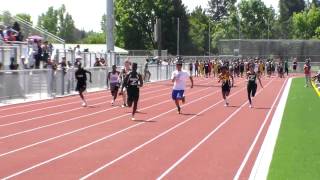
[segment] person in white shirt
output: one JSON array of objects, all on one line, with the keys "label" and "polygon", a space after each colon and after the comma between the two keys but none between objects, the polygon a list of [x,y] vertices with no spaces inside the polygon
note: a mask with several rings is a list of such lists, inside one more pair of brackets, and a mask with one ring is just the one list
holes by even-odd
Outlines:
[{"label": "person in white shirt", "polygon": [[186,86],[186,80],[189,78],[191,82],[191,88],[193,88],[193,79],[187,71],[183,70],[182,69],[182,62],[180,61],[179,60],[176,64],[176,68],[177,70],[172,73],[172,77],[171,77],[173,84],[174,82],[172,94],[172,99],[174,100],[179,114],[181,114],[180,99],[184,105],[185,101],[185,98],[184,93]]},{"label": "person in white shirt", "polygon": [[117,97],[118,91],[120,84],[120,73],[121,72],[117,71],[117,66],[115,65],[112,66],[112,71],[108,73],[107,78],[107,85],[108,89],[110,87],[111,94],[113,98],[111,104],[113,106],[115,101]]}]

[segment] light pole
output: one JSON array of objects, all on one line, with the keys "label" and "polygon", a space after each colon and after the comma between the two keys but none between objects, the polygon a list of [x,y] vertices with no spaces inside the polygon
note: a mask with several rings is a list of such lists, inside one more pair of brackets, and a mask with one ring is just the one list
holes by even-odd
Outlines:
[{"label": "light pole", "polygon": [[114,18],[114,5],[113,0],[107,0],[106,5],[106,53],[109,53],[110,51],[110,62],[112,62],[112,52],[114,52],[114,40],[113,36]]},{"label": "light pole", "polygon": [[238,11],[238,57],[240,55],[241,41],[241,23],[240,14]]},{"label": "light pole", "polygon": [[211,24],[209,19],[209,27],[208,40],[208,44],[209,42],[208,47],[209,51],[208,49],[209,54],[209,58],[211,54]]},{"label": "light pole", "polygon": [[180,54],[180,18],[177,18],[177,56],[181,55]]}]

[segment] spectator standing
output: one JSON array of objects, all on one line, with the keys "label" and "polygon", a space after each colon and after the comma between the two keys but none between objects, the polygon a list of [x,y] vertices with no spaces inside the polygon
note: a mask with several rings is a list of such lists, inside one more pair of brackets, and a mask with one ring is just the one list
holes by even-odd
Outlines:
[{"label": "spectator standing", "polygon": [[309,87],[310,84],[311,86],[311,68],[310,61],[311,60],[307,59],[304,66],[305,82],[305,87]]}]

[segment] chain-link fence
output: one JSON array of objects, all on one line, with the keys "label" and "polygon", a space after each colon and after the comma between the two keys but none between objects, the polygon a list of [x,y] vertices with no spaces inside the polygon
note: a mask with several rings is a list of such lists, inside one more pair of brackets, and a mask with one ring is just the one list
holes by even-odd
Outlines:
[{"label": "chain-link fence", "polygon": [[277,40],[271,39],[273,40],[257,39],[231,39],[229,40],[220,40],[218,45],[219,49],[219,55],[233,55],[245,57],[251,57],[274,58],[288,58],[286,59],[296,58],[300,61],[304,61],[307,58],[311,58],[313,62],[320,62],[320,40]]}]

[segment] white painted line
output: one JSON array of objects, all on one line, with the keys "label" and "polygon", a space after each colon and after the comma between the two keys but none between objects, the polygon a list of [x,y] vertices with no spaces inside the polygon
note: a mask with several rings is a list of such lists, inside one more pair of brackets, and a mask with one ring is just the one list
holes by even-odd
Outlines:
[{"label": "white painted line", "polygon": [[[157,180],[161,180],[162,179],[167,175],[175,168],[180,164],[188,157],[198,148],[210,138],[221,128],[227,123],[231,120],[231,118],[235,116],[247,103],[248,105],[248,101],[244,102],[239,108],[230,115],[221,123],[212,131],[204,138],[191,149],[178,160],[163,173],[157,178]],[[272,80],[268,82],[268,83],[265,87],[269,86],[273,80]],[[258,91],[257,94],[258,95],[264,90],[262,89]],[[209,107],[207,110],[211,109],[213,107]]]},{"label": "white painted line", "polygon": [[238,180],[239,179],[242,172],[253,150],[264,128],[270,116],[272,111],[275,107],[276,103],[278,100],[284,87],[287,82],[287,79],[283,84],[275,99],[262,124],[254,140],[245,156],[245,157],[242,162],[233,179],[236,180]]},{"label": "white painted line", "polygon": [[[3,136],[0,137],[0,140],[26,133],[45,128],[60,124],[61,124],[79,119],[85,117],[87,117],[102,113],[106,112],[110,110],[118,108],[119,107],[113,107],[111,108],[110,108],[98,111],[80,116],[79,116],[61,121],[55,123],[49,124],[26,130],[22,131]],[[54,113],[47,115],[34,118],[32,118],[20,121],[10,123],[1,125],[0,126],[1,127],[17,124],[35,120],[37,119],[51,116],[61,114],[75,110],[82,109],[83,109],[83,107],[79,107],[72,110],[68,110],[66,111]],[[147,98],[141,101],[142,102],[148,101],[148,100],[163,96],[165,96],[168,94],[164,94],[160,95]],[[108,102],[101,102],[103,103],[93,104],[96,105],[107,103]],[[164,90],[166,90],[165,88]]]},{"label": "white painted line", "polygon": [[[10,104],[9,107],[5,108],[0,108],[0,112],[2,111],[6,111],[11,109],[15,109],[24,107],[28,107],[30,106],[44,104],[53,102],[66,101],[76,98],[78,98],[77,94],[75,94],[68,96],[69,97],[53,99],[39,100],[28,102],[21,103],[17,104]],[[105,93],[105,91],[97,91],[99,92],[94,92],[87,95],[95,95]],[[36,101],[40,101],[41,102],[36,102]]]},{"label": "white painted line", "polygon": [[[79,110],[84,108],[79,105],[80,107],[58,112],[45,115],[31,118],[19,121],[17,121],[5,124],[0,124],[0,127],[3,127],[18,124],[31,121],[38,119],[39,119],[56,115],[63,114],[69,112],[70,112],[74,111]],[[155,92],[158,92],[168,90],[172,88],[164,88],[156,91],[147,92],[143,94],[151,94]],[[89,104],[89,106],[94,106],[98,105],[105,104],[109,103],[108,100],[104,100],[104,101],[99,103],[93,104]],[[164,96],[162,95],[158,96],[153,96],[152,98],[148,98],[143,101],[145,101],[157,97]],[[106,109],[102,111],[97,111],[99,112],[103,112],[109,110],[117,108],[116,107],[112,108]],[[96,99],[101,99],[101,97],[97,97],[99,98],[93,98]],[[67,103],[70,104],[74,104],[72,103]],[[63,104],[66,105],[68,104]],[[91,100],[93,100],[92,98]],[[141,102],[143,102],[142,100]],[[89,113],[88,115],[90,115]],[[1,140],[1,136],[0,138]]]},{"label": "white painted line", "polygon": [[[55,101],[53,102],[63,101],[67,101],[74,98],[78,98],[78,94],[72,94],[62,97],[60,97],[56,99],[52,99],[40,100],[33,101],[20,103],[16,105],[10,104],[9,107],[5,108],[0,107],[0,112],[3,111],[11,109],[14,109],[18,108],[31,106],[36,105],[49,103]],[[88,98],[93,95],[102,94],[102,93],[104,94],[107,89],[102,89],[104,90],[101,90],[93,92],[89,92],[87,95]],[[166,81],[170,82],[168,80],[164,80],[162,81],[152,82],[147,84],[147,86],[155,84],[158,84],[158,82],[162,82]],[[36,102],[36,101],[40,101],[41,102]]]},{"label": "white painted line", "polygon": [[[28,145],[11,151],[1,154],[0,153],[0,157],[1,157],[17,152],[28,148],[33,147],[37,145],[45,143],[65,136],[79,132],[89,128],[104,124],[108,122],[110,122],[114,120],[119,119],[123,117],[130,115],[128,114],[123,114],[125,115],[118,116],[114,118],[109,119],[98,123],[83,127],[84,128],[77,129],[70,132],[53,137],[45,140]],[[163,104],[167,102],[169,102],[172,100],[167,100],[141,109],[142,110],[149,109],[156,106]],[[189,94],[189,95],[197,93],[205,90],[210,88],[205,88],[205,89],[197,91],[194,92]],[[213,94],[214,94],[219,91],[214,91]],[[155,98],[154,96],[152,99]],[[2,138],[1,136],[0,140]],[[165,95],[160,95],[163,96]],[[208,84],[207,82],[206,84]]]},{"label": "white painted line", "polygon": [[[156,140],[172,131],[181,126],[185,124],[198,116],[203,113],[214,107],[223,102],[225,101],[223,100],[221,100],[216,103],[205,109],[195,115],[194,115],[186,120],[178,124],[163,132],[155,137],[140,145],[134,148],[130,151],[109,162],[84,176],[81,178],[79,179],[82,180],[87,179],[97,173],[101,171],[109,166],[126,157],[140,149]],[[243,88],[237,91],[233,94],[230,97],[234,96],[241,92],[241,91],[245,89],[246,88]]]},{"label": "white painted line", "polygon": [[[0,119],[3,118],[17,115],[26,114],[28,113],[40,111],[53,108],[58,107],[64,106],[72,104],[76,104],[81,102],[83,101],[74,101],[76,102],[71,102],[57,105],[45,107],[43,108],[39,108],[27,111],[23,111],[18,113],[11,114],[0,116]],[[159,89],[155,91],[152,91],[144,93],[144,95],[153,93],[155,92],[159,92],[167,89],[171,89],[169,88],[163,88],[165,89],[160,89],[159,91]],[[100,97],[89,99],[87,100],[94,100],[101,99],[101,95]],[[106,93],[108,95],[106,96],[102,96],[104,97],[111,98],[111,95]],[[148,88],[148,90],[153,89],[157,89],[155,88]],[[158,86],[157,88],[159,88]]]},{"label": "white painted line", "polygon": [[[15,173],[1,179],[5,180],[10,179],[19,175],[27,172],[31,170],[59,159],[64,157],[68,155],[81,150],[95,144],[112,137],[116,135],[126,131],[133,128],[141,125],[145,123],[146,122],[143,122],[133,125],[121,130],[94,141],[85,145],[84,145],[60,155],[32,166],[28,168]],[[212,95],[213,94],[209,94],[205,96],[192,101],[182,106],[186,106],[193,103]],[[176,110],[175,108],[156,116],[158,117],[162,116]],[[117,119],[121,117],[128,116],[128,114],[126,114],[113,119]],[[205,90],[210,88],[205,88],[205,89],[197,91],[198,92],[204,91]],[[104,122],[101,122],[97,124],[101,124]],[[215,91],[218,92],[219,90]]]},{"label": "white painted line", "polygon": [[273,153],[281,124],[282,119],[285,108],[285,107],[292,81],[292,78],[290,78],[281,97],[281,98],[274,115],[265,138],[254,165],[249,178],[251,180],[262,180],[267,179],[268,174],[270,165],[272,159]]}]

